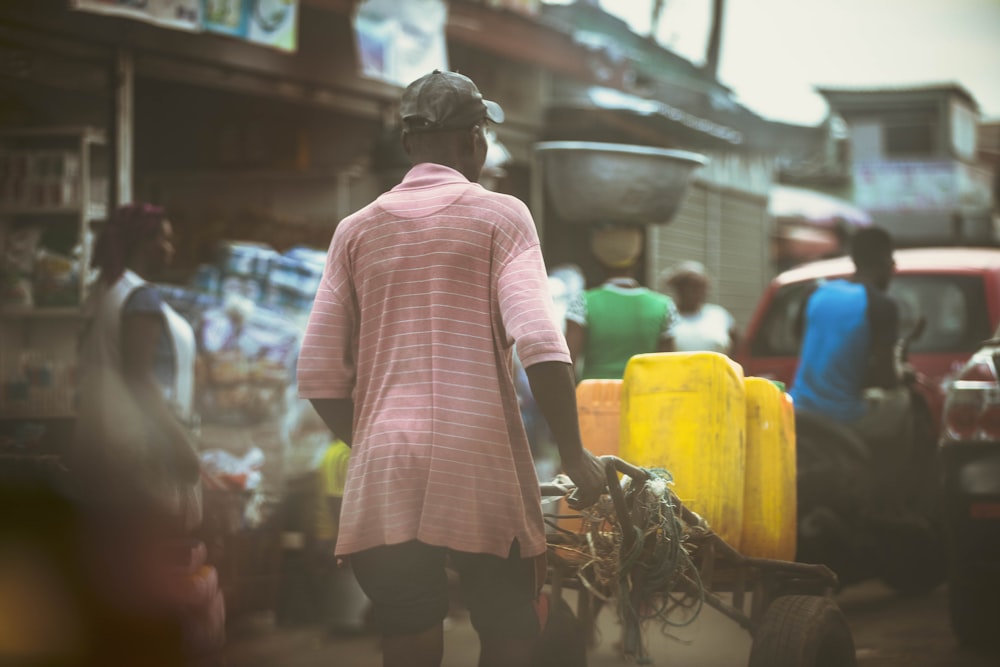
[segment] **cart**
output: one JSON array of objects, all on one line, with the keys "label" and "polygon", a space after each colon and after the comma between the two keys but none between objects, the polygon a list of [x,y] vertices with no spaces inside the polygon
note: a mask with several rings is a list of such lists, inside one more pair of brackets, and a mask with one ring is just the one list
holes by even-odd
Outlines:
[{"label": "cart", "polygon": [[[666,472],[640,468],[614,456],[604,456],[609,492],[592,508],[573,515],[545,515],[549,527],[547,580],[554,598],[561,597],[563,588],[578,590],[577,616],[589,645],[594,641],[596,615],[603,603],[616,602],[622,626],[622,650],[624,657],[645,665],[652,662],[643,645],[643,628],[654,617],[669,626],[691,623],[705,603],[748,631],[753,639],[748,667],[851,667],[856,664],[853,639],[845,618],[831,597],[837,586],[837,576],[826,566],[744,556],[715,534],[704,520],[682,504],[669,488]],[[565,495],[566,485],[542,484],[543,496]],[[581,518],[580,530],[574,531],[559,527],[557,519]],[[602,548],[613,553],[602,559]],[[721,595],[729,593],[731,603]]]}]

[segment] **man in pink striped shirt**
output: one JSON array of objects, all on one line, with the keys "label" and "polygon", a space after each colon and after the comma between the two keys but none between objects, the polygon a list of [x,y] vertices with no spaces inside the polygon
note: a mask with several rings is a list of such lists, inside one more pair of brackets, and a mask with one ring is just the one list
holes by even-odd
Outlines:
[{"label": "man in pink striped shirt", "polygon": [[298,367],[299,394],[309,399],[335,435],[352,446],[336,552],[347,557],[373,606],[383,637],[383,665],[439,666],[443,655],[442,622],[448,610],[446,562],[458,572],[464,599],[481,641],[480,665],[527,666],[540,625],[534,609],[541,585],[536,568],[546,548],[538,484],[512,381],[512,349],[515,343],[533,392],[559,446],[563,468],[577,486],[575,507],[593,503],[604,489],[603,467],[581,444],[576,412],[574,376],[566,343],[550,312],[551,300],[537,234],[530,213],[520,199],[487,191],[476,182],[485,161],[487,122],[503,122],[503,111],[462,74],[436,71],[413,82],[402,95],[403,144],[414,165],[400,184],[339,224],[331,241],[326,268],[304,336]]}]

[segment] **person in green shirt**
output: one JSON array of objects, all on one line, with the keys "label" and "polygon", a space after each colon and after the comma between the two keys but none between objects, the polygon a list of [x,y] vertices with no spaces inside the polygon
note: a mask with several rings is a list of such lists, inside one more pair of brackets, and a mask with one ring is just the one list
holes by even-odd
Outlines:
[{"label": "person in green shirt", "polygon": [[605,271],[606,279],[602,285],[584,292],[571,303],[566,313],[566,339],[572,357],[582,380],[598,378],[621,379],[628,361],[635,354],[674,351],[673,329],[678,318],[677,309],[669,297],[640,285],[635,276],[637,264],[643,249],[643,233],[641,227],[613,225],[596,228],[592,234],[591,249]]}]

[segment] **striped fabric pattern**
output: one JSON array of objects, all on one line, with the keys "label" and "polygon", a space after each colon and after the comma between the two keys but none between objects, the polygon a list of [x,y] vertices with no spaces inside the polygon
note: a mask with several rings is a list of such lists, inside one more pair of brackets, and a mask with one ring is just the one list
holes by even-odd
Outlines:
[{"label": "striped fabric pattern", "polygon": [[337,551],[340,556],[377,546],[416,539],[432,545],[506,557],[515,537],[525,557],[542,553],[546,547],[538,484],[513,385],[511,350],[515,341],[524,367],[546,361],[571,362],[563,337],[552,316],[552,303],[537,235],[528,208],[516,198],[489,192],[448,167],[427,163],[414,166],[400,185],[339,224],[331,242],[326,268],[305,333],[298,366],[299,395],[305,398],[355,398],[354,442],[344,497]]}]

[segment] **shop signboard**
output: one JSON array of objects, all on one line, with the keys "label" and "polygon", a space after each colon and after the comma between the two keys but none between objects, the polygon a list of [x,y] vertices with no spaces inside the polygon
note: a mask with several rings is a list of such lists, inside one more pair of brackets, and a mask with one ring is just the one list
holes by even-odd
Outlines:
[{"label": "shop signboard", "polygon": [[294,51],[296,47],[297,29],[298,0],[243,0],[248,12],[246,39],[254,43],[275,48],[286,51]]},{"label": "shop signboard", "polygon": [[393,0],[364,0],[358,7],[353,20],[361,72],[363,76],[402,86],[435,69],[448,70],[448,65],[445,26],[447,19],[447,6],[444,0],[410,0],[404,3]]},{"label": "shop signboard", "polygon": [[247,4],[244,0],[203,0],[203,26],[206,31],[219,33],[239,37],[244,37],[247,30],[246,26],[248,17]]},{"label": "shop signboard", "polygon": [[169,28],[192,31],[201,30],[201,8],[202,0],[71,0],[74,8],[79,10],[123,17],[142,21]]},{"label": "shop signboard", "polygon": [[856,204],[869,211],[887,211],[891,212],[968,209],[989,209],[991,205],[990,188],[991,175],[989,170],[955,161],[925,162],[914,161],[910,162],[867,162],[854,166],[854,199]]},{"label": "shop signboard", "polygon": [[297,32],[299,0],[71,0],[71,6],[78,10],[139,20],[163,27],[198,32],[202,31],[227,35],[265,46],[285,51],[295,51],[297,47]]},{"label": "shop signboard", "polygon": [[856,165],[854,169],[854,182],[855,202],[868,211],[938,210],[952,208],[956,202],[956,181],[953,164],[949,162],[872,162]]}]

